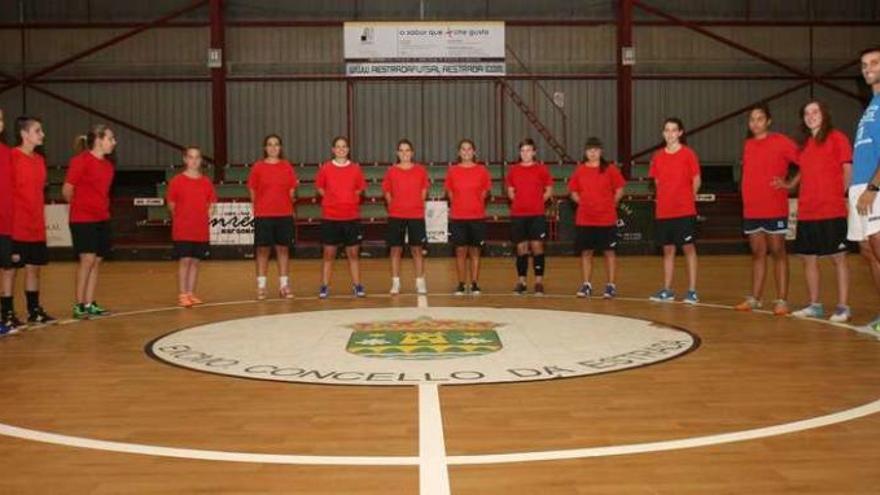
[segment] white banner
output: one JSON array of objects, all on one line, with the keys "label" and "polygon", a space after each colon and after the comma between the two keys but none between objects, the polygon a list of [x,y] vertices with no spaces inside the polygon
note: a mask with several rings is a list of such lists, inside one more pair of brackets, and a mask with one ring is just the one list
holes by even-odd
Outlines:
[{"label": "white banner", "polygon": [[384,77],[407,76],[411,77],[474,76],[500,76],[505,74],[505,24],[501,22],[413,22],[402,23],[390,22],[350,22],[344,24],[344,55],[347,75],[361,77]]},{"label": "white banner", "polygon": [[794,240],[796,237],[797,227],[798,219],[797,221],[798,211],[798,202],[797,198],[789,198],[788,232],[786,234],[786,240]]},{"label": "white banner", "polygon": [[448,242],[449,233],[448,232],[448,203],[445,201],[426,201],[425,208],[425,214],[427,237],[429,243],[444,243]]},{"label": "white banner", "polygon": [[239,203],[216,203],[210,222],[210,244],[215,245],[252,245],[254,241],[254,226],[251,203],[243,202]]},{"label": "white banner", "polygon": [[69,205],[65,204],[51,204],[44,207],[46,226],[46,238],[48,247],[72,247],[72,239],[69,227]]}]

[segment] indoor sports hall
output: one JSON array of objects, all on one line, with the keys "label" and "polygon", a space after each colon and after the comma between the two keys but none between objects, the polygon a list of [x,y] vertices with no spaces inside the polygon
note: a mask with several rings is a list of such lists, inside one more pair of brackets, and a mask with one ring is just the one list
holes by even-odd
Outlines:
[{"label": "indoor sports hall", "polygon": [[315,494],[374,495],[615,494],[875,494],[880,492],[880,201],[880,6],[876,0],[361,0],[281,1],[259,0],[0,0],[0,317],[0,494]]}]

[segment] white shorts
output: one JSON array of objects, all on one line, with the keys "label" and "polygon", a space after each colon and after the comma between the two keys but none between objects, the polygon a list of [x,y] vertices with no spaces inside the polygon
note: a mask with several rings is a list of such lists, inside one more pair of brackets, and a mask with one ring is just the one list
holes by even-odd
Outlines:
[{"label": "white shorts", "polygon": [[872,206],[871,211],[868,215],[860,215],[856,210],[856,206],[859,196],[866,190],[867,184],[861,184],[850,187],[848,193],[849,203],[847,240],[858,242],[866,241],[868,237],[880,233],[880,192],[876,195]]}]

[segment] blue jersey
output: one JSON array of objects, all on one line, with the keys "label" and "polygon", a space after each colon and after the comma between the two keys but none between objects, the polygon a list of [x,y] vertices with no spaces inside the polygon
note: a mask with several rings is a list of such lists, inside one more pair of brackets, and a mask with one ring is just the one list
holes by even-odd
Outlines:
[{"label": "blue jersey", "polygon": [[880,120],[880,93],[874,95],[859,123],[854,142],[853,171],[852,185],[867,184],[873,177],[880,163]]}]

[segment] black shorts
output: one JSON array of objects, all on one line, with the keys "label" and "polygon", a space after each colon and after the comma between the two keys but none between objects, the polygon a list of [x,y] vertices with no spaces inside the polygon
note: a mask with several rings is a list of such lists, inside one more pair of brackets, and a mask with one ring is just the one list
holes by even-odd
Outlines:
[{"label": "black shorts", "polygon": [[280,217],[258,217],[254,219],[254,245],[258,247],[281,246],[289,246],[294,243],[295,231],[294,220],[292,216],[282,216]]},{"label": "black shorts", "polygon": [[426,224],[424,219],[414,219],[388,218],[387,242],[388,246],[398,247],[408,243],[411,246],[423,246],[427,241]]},{"label": "black shorts", "polygon": [[847,217],[821,220],[805,220],[797,222],[797,230],[794,246],[796,254],[824,256],[837,254],[848,250],[847,237]]},{"label": "black shorts", "polygon": [[451,240],[454,246],[469,246],[480,247],[484,245],[486,233],[486,225],[484,220],[451,220],[449,224]]},{"label": "black shorts", "polygon": [[210,256],[210,247],[208,242],[176,241],[173,242],[173,259],[192,258],[203,260]]},{"label": "black shorts", "polygon": [[13,247],[13,242],[10,236],[4,235],[0,235],[0,269],[11,269],[16,267],[16,264],[12,261]]},{"label": "black shorts", "polygon": [[83,254],[93,254],[100,258],[104,258],[110,255],[112,247],[110,221],[103,221],[101,222],[69,223],[69,226],[71,234],[74,252],[78,255]]},{"label": "black shorts", "polygon": [[320,237],[322,245],[333,246],[343,245],[346,247],[355,246],[360,244],[363,238],[363,231],[360,222],[356,220],[346,221],[322,220],[320,231]]},{"label": "black shorts", "polygon": [[617,226],[576,226],[575,254],[579,255],[584,251],[598,251],[615,250],[619,241],[619,232]]},{"label": "black shorts", "polygon": [[13,256],[18,256],[19,260],[14,262],[14,266],[19,268],[26,265],[43,266],[48,264],[48,249],[45,241],[31,242],[13,241]]},{"label": "black shorts", "polygon": [[678,247],[689,244],[695,243],[696,237],[696,217],[694,216],[666,219],[657,219],[655,222],[655,241],[658,246],[674,245]]},{"label": "black shorts", "polygon": [[761,233],[776,235],[784,235],[788,233],[788,218],[784,217],[778,218],[752,219],[743,218],[743,233],[746,235]]},{"label": "black shorts", "polygon": [[545,241],[547,238],[547,224],[545,215],[539,215],[535,216],[511,217],[511,238],[513,243],[518,244],[525,241]]}]

